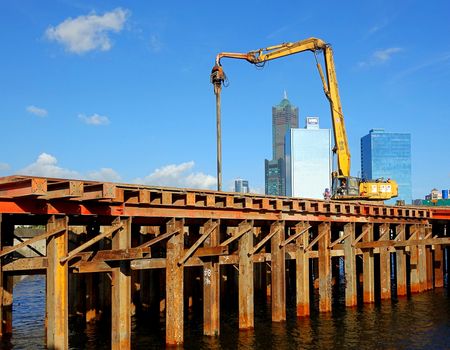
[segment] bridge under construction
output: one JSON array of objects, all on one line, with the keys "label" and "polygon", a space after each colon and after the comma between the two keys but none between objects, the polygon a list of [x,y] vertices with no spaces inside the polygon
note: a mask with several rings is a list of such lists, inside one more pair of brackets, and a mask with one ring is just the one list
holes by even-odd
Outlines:
[{"label": "bridge under construction", "polygon": [[[345,278],[345,305],[353,308],[358,302],[373,303],[377,299],[390,299],[393,292],[399,297],[444,286],[445,252],[449,243],[450,207],[389,206],[365,202],[328,201],[199,190],[168,188],[90,181],[21,176],[0,177],[0,304],[1,335],[12,333],[13,275],[46,274],[46,331],[47,347],[51,349],[68,349],[69,316],[77,315],[89,323],[109,313],[111,320],[111,344],[113,349],[131,349],[131,319],[136,310],[152,310],[151,305],[157,305],[156,313],[163,312],[166,325],[166,345],[183,344],[184,310],[193,302],[201,302],[203,309],[203,333],[212,337],[220,333],[220,303],[231,293],[238,293],[239,329],[254,328],[254,291],[263,291],[271,301],[272,322],[286,321],[286,279],[288,274],[294,274],[297,317],[308,317],[311,308],[310,291],[318,287],[320,313],[332,310],[332,285],[337,276],[335,259],[343,259]],[[22,237],[18,226],[30,225],[39,229],[31,237]],[[34,249],[34,243],[45,242],[45,251]],[[21,254],[27,248],[30,254]]]}]

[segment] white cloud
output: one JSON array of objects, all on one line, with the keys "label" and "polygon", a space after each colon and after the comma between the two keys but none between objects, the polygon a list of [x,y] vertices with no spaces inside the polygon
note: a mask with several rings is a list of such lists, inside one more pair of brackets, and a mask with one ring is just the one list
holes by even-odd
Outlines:
[{"label": "white cloud", "polygon": [[53,156],[46,153],[41,153],[35,162],[31,164],[19,171],[20,174],[25,175],[39,176],[61,178],[74,178],[79,177],[79,173],[71,170],[62,168],[57,165],[57,159]]},{"label": "white cloud", "polygon": [[95,113],[96,114],[90,115],[92,116],[87,116],[83,114],[79,114],[78,117],[80,119],[84,122],[89,125],[97,125],[95,126],[104,125],[108,125],[110,122],[108,117],[106,116],[102,116]]},{"label": "white cloud", "polygon": [[[24,175],[39,176],[55,178],[68,178],[87,179],[96,181],[117,182],[121,180],[121,176],[114,170],[110,168],[102,168],[98,170],[91,171],[86,174],[81,174],[80,172],[60,167],[57,160],[54,156],[47,153],[41,153],[38,157],[36,161],[19,171],[18,173]],[[0,172],[1,170],[1,163],[0,164]]]},{"label": "white cloud", "polygon": [[40,117],[44,117],[47,116],[48,112],[46,109],[40,108],[33,105],[29,105],[31,106],[26,107],[26,111],[29,113],[33,114]]},{"label": "white cloud", "polygon": [[403,48],[397,47],[391,47],[393,48],[388,48],[383,50],[379,50],[375,51],[367,61],[363,61],[358,63],[358,66],[362,68],[363,67],[367,67],[381,64],[385,63],[391,59],[394,54],[398,53],[403,51]]},{"label": "white cloud", "polygon": [[121,181],[121,176],[114,170],[110,168],[101,168],[100,170],[96,171],[92,171],[88,173],[86,178],[91,180],[98,181],[113,182],[117,182]]},{"label": "white cloud", "polygon": [[201,172],[193,172],[192,170],[195,164],[193,161],[183,163],[167,165],[157,169],[146,177],[133,180],[136,183],[158,186],[166,186],[188,188],[197,188],[208,189],[213,187],[216,185],[217,181],[215,177]]},{"label": "white cloud", "polygon": [[154,53],[159,53],[162,49],[163,46],[159,36],[155,34],[153,34],[150,38],[149,46],[151,51]]},{"label": "white cloud", "polygon": [[0,172],[5,172],[10,170],[11,169],[10,165],[6,163],[0,162]]},{"label": "white cloud", "polygon": [[55,41],[63,45],[67,51],[78,54],[82,54],[94,50],[109,51],[112,46],[111,40],[108,36],[109,32],[120,32],[123,28],[126,21],[131,11],[121,8],[117,8],[112,11],[106,13],[102,15],[96,15],[94,11],[88,15],[79,16],[73,19],[70,17],[55,27],[51,26],[46,30],[45,34],[48,39]]}]

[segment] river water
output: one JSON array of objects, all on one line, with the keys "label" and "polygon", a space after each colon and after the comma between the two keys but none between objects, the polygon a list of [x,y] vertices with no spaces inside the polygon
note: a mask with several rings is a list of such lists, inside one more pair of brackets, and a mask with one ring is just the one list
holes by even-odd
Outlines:
[{"label": "river water", "polygon": [[[265,298],[256,297],[255,302],[255,329],[251,331],[238,331],[238,311],[234,300],[223,306],[221,312],[221,336],[214,338],[203,336],[201,310],[193,311],[186,316],[184,349],[370,349],[450,349],[450,294],[446,287],[404,298],[391,300],[371,305],[363,305],[350,309],[345,307],[342,298],[336,297],[333,306],[333,313],[321,314],[313,310],[311,317],[299,319],[295,317],[295,300],[288,296],[287,321],[282,323],[271,323],[270,304]],[[14,286],[13,323],[13,336],[0,344],[2,349],[45,349],[45,276],[33,276],[23,279]],[[71,349],[110,349],[110,326],[105,322],[86,328],[71,321],[69,342]],[[153,320],[145,319],[133,320],[132,344],[133,349],[157,349],[164,348],[164,337],[165,329],[164,318]]]}]

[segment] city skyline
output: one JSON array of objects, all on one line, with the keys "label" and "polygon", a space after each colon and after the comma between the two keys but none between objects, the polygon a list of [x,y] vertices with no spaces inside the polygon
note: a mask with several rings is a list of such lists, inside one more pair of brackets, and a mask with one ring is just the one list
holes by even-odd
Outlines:
[{"label": "city skyline", "polygon": [[[370,128],[384,128],[389,131],[410,133],[413,139],[412,152],[414,198],[423,198],[433,188],[450,188],[450,164],[441,158],[448,148],[445,136],[450,127],[447,83],[450,72],[450,31],[446,15],[450,10],[450,3],[440,0],[431,3],[413,2],[342,3],[316,2],[307,4],[284,1],[257,6],[253,3],[229,2],[220,8],[223,16],[232,19],[229,27],[211,25],[217,10],[201,3],[126,3],[122,1],[26,1],[2,2],[0,6],[5,30],[0,33],[4,54],[0,57],[2,102],[0,106],[0,124],[4,133],[0,141],[0,176],[24,174],[179,187],[216,188],[216,170],[215,98],[209,77],[216,55],[224,51],[245,52],[286,42],[292,42],[315,36],[332,45],[337,76],[352,157],[353,175],[358,176],[360,139]],[[264,159],[272,158],[270,107],[285,89],[304,115],[318,115],[324,128],[330,128],[329,103],[324,95],[313,53],[307,52],[270,62],[258,69],[242,60],[227,60],[222,63],[230,84],[222,92],[223,190],[232,190],[236,176],[249,179],[253,191],[264,193]],[[261,27],[259,19],[278,12],[281,8],[287,11]],[[423,44],[430,38],[441,44],[437,50],[424,50]]]}]

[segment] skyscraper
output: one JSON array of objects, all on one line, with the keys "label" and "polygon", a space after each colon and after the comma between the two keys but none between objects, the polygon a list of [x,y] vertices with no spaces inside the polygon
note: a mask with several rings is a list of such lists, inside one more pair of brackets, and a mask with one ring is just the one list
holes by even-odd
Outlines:
[{"label": "skyscraper", "polygon": [[235,192],[244,193],[249,193],[249,184],[248,180],[238,179],[236,179],[235,182]]},{"label": "skyscraper", "polygon": [[266,194],[273,195],[286,195],[285,178],[285,137],[286,133],[289,129],[298,127],[298,116],[299,112],[297,107],[293,106],[287,98],[287,93],[284,91],[284,97],[278,105],[272,107],[272,160],[265,160],[265,184]]},{"label": "skyscraper", "polygon": [[388,179],[389,178],[395,180],[398,184],[398,197],[391,199],[385,203],[393,204],[398,200],[403,200],[408,204],[412,203],[411,161],[411,135],[407,133],[394,133],[386,132],[382,129],[371,129],[369,134],[361,138],[361,175],[363,179],[370,179],[374,180],[380,178]]},{"label": "skyscraper", "polygon": [[331,151],[332,147],[331,140],[331,133],[330,129],[319,129],[319,117],[307,117],[305,129],[293,128],[286,133],[286,195],[289,196],[306,198],[323,199],[324,190],[331,187],[331,172],[332,158]]}]

